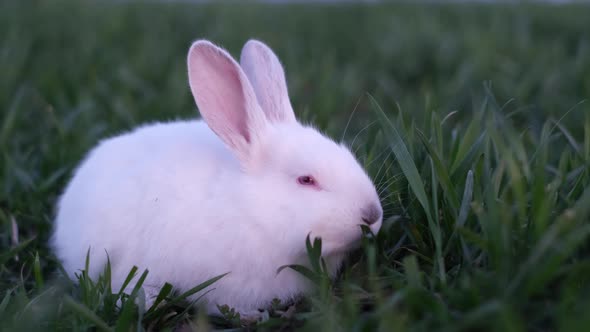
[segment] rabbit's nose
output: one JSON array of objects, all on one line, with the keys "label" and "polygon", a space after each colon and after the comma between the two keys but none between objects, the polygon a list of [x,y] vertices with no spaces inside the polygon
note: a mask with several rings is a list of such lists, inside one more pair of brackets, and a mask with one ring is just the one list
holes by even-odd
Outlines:
[{"label": "rabbit's nose", "polygon": [[363,222],[369,225],[371,225],[379,221],[382,216],[382,210],[380,206],[376,204],[372,204],[361,210],[361,214],[362,216],[361,218]]}]

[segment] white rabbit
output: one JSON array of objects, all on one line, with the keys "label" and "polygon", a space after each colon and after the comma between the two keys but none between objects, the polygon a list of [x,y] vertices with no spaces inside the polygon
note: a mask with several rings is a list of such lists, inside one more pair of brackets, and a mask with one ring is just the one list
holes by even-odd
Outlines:
[{"label": "white rabbit", "polygon": [[305,237],[322,237],[322,252],[332,275],[336,273],[347,251],[358,245],[362,234],[359,225],[366,224],[377,234],[382,222],[382,208],[374,185],[345,145],[335,143],[312,128],[297,123],[289,99],[283,69],[276,55],[264,44],[255,40],[248,41],[241,52],[241,68],[227,52],[207,41],[199,40],[192,45],[188,54],[188,74],[191,91],[204,121],[180,121],[147,125],[122,135],[104,140],[92,150],[78,168],[58,203],[52,246],[67,272],[73,275],[83,268],[90,247],[90,276],[96,276],[102,272],[108,256],[111,262],[113,288],[118,289],[133,266],[150,270],[145,285],[147,295],[153,297],[166,281],[183,292],[210,278],[228,272],[202,299],[211,314],[218,313],[217,305],[226,304],[246,316],[268,307],[274,297],[286,302],[309,291],[312,285],[290,268],[277,273],[278,267],[289,264],[307,264]]}]

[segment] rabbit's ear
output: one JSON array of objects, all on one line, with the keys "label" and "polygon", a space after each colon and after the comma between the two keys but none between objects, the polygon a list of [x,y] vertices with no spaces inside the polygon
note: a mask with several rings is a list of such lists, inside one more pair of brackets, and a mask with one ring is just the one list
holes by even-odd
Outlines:
[{"label": "rabbit's ear", "polygon": [[252,151],[252,147],[257,138],[257,134],[264,130],[266,120],[248,79],[240,67],[227,52],[208,41],[200,40],[193,43],[188,54],[188,69],[189,83],[193,96],[201,114],[210,128],[233,150],[242,162],[247,161]]},{"label": "rabbit's ear", "polygon": [[243,69],[250,81],[256,94],[258,101],[268,120],[272,122],[277,122],[296,121],[293,109],[289,100],[288,91],[283,68],[279,60],[272,50],[262,42],[255,40],[249,40],[243,47],[240,59],[240,63]]}]

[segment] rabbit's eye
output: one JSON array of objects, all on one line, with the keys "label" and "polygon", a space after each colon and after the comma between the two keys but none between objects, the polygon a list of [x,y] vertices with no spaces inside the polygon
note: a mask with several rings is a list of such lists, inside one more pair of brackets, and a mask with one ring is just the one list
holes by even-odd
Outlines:
[{"label": "rabbit's eye", "polygon": [[302,185],[315,185],[316,183],[315,179],[311,176],[307,175],[306,176],[302,176],[298,177],[298,183]]}]

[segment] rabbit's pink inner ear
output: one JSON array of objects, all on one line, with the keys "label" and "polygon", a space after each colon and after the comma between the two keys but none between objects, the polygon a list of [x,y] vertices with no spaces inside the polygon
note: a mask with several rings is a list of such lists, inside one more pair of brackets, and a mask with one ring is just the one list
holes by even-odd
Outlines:
[{"label": "rabbit's pink inner ear", "polygon": [[255,40],[249,40],[243,47],[240,59],[240,63],[246,75],[250,81],[256,94],[258,101],[268,120],[272,122],[281,122],[296,121],[293,109],[290,102],[289,98],[287,85],[283,68],[278,58],[272,50],[262,42]]},{"label": "rabbit's pink inner ear", "polygon": [[259,107],[254,93],[245,75],[237,63],[226,52],[207,41],[199,41],[194,43],[189,52],[188,61],[189,81],[193,96],[201,114],[209,126],[225,143],[242,157],[247,155],[252,136],[252,131],[260,129],[261,123]]}]

